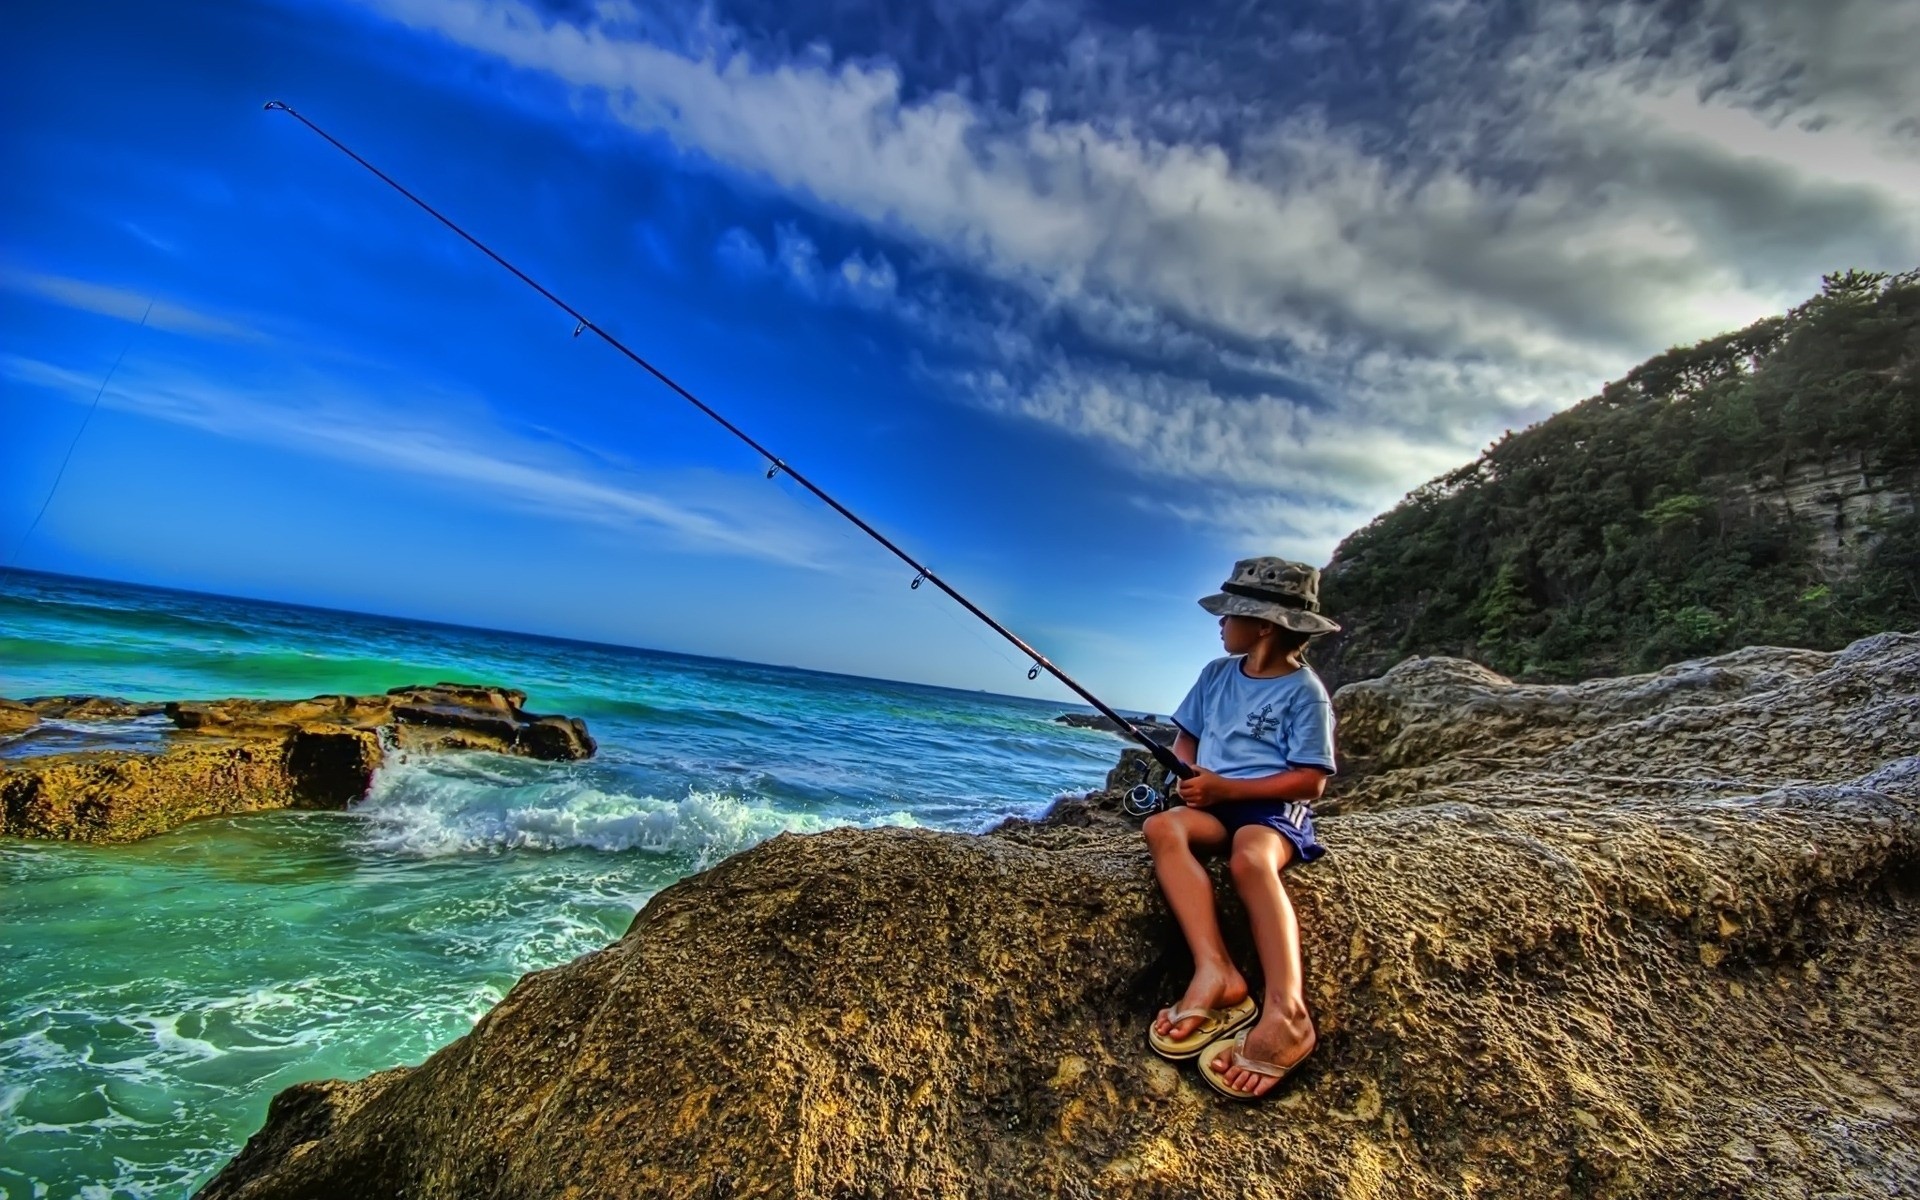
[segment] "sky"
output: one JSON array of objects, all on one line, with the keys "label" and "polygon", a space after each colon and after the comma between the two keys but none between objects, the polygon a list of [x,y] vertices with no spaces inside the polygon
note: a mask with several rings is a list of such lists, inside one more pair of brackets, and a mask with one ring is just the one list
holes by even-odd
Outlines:
[{"label": "sky", "polygon": [[713,405],[1115,706],[1166,712],[1219,645],[1212,619],[1195,605],[1242,556],[1272,553],[1324,565],[1342,537],[1503,434],[1573,404],[1648,355],[1785,309],[1839,268],[1908,269],[1920,257],[1920,4],[1861,0],[1590,4],[1571,0],[1097,4],[1068,0],[752,3],[508,0],[271,0],[74,4],[15,0],[0,24],[0,560],[21,567],[1050,698],[1068,693],[881,549],[618,355],[265,101],[280,98],[397,178]]}]

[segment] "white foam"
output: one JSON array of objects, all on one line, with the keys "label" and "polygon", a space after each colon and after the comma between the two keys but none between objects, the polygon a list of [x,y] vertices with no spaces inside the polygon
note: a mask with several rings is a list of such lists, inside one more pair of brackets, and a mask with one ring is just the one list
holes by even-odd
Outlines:
[{"label": "white foam", "polygon": [[855,823],[868,826],[915,824],[911,815],[901,811],[859,822],[810,814],[781,812],[763,800],[750,801],[724,792],[693,790],[678,800],[601,789],[579,772],[553,767],[526,774],[451,754],[426,760],[402,756],[377,771],[367,798],[353,810],[368,822],[364,840],[370,849],[403,855],[428,857],[512,849],[634,851],[691,859],[697,869],[782,832],[809,833]]}]

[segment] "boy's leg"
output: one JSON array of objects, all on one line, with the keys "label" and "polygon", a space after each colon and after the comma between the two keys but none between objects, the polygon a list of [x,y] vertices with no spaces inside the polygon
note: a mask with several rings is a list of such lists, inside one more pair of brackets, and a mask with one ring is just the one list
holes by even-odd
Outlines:
[{"label": "boy's leg", "polygon": [[[1149,816],[1142,829],[1151,850],[1159,883],[1190,947],[1196,969],[1192,981],[1174,1008],[1220,1007],[1240,1002],[1247,994],[1246,982],[1228,955],[1217,918],[1211,877],[1196,855],[1200,851],[1216,851],[1225,847],[1229,840],[1225,826],[1215,817],[1193,807],[1181,806]],[[1176,1025],[1167,1022],[1164,1010],[1154,1025],[1164,1037],[1187,1037],[1203,1022],[1200,1016],[1189,1017]]]},{"label": "boy's leg", "polygon": [[[1244,1054],[1251,1059],[1289,1067],[1311,1052],[1317,1037],[1304,997],[1302,961],[1297,920],[1279,874],[1295,853],[1292,843],[1277,831],[1263,825],[1251,825],[1235,832],[1230,865],[1236,886],[1246,908],[1266,984],[1261,1016],[1246,1036]],[[1231,1067],[1231,1053],[1217,1056],[1213,1067],[1237,1090],[1262,1094],[1279,1081]]]}]

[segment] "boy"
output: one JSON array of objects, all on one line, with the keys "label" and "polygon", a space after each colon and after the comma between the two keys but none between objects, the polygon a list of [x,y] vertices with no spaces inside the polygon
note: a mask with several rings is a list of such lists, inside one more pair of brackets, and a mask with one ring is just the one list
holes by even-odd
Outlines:
[{"label": "boy", "polygon": [[[1193,954],[1195,976],[1177,1003],[1159,1013],[1148,1034],[1153,1050],[1171,1060],[1197,1059],[1206,1082],[1231,1099],[1254,1100],[1269,1093],[1316,1045],[1315,1029],[1304,999],[1298,927],[1280,871],[1326,853],[1315,837],[1310,806],[1335,770],[1332,703],[1323,684],[1303,660],[1309,639],[1340,627],[1317,612],[1319,571],[1303,564],[1270,557],[1240,560],[1220,593],[1199,602],[1219,618],[1226,657],[1210,662],[1173,717],[1179,729],[1173,752],[1199,772],[1178,786],[1184,806],[1153,814],[1143,826],[1159,882]],[[1228,956],[1217,919],[1209,876],[1198,854],[1230,848],[1234,882],[1247,910],[1265,982],[1264,1006],[1254,1004],[1245,979]]]}]

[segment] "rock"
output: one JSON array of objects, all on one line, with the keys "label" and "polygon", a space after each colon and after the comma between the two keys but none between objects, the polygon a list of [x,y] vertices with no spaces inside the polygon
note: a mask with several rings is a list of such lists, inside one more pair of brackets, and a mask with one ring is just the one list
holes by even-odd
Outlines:
[{"label": "rock", "polygon": [[54,716],[67,721],[109,721],[164,712],[176,729],[159,751],[94,750],[0,760],[0,835],[87,841],[126,841],[159,834],[197,817],[285,808],[343,809],[363,796],[385,756],[380,733],[389,731],[400,748],[410,751],[483,750],[560,761],[588,758],[597,748],[584,723],[574,718],[525,713],[523,692],[439,683],[395,690],[383,696],[330,695],[290,701],[247,699],[137,704],[97,697],[56,697],[0,704],[0,723]]},{"label": "rock", "polygon": [[76,721],[127,719],[157,714],[163,709],[159,704],[131,702],[115,698],[82,695],[31,698],[21,703],[40,717]]},{"label": "rock", "polygon": [[346,1117],[362,1108],[368,1100],[407,1073],[409,1068],[393,1068],[356,1081],[326,1080],[299,1084],[278,1094],[270,1105],[266,1119],[274,1132],[272,1137],[255,1137],[228,1168],[245,1171],[256,1162],[273,1162],[326,1136]]},{"label": "rock", "polygon": [[1455,659],[1411,659],[1377,679],[1345,686],[1335,695],[1340,750],[1347,768],[1320,811],[1350,811],[1456,799],[1472,802],[1511,786],[1535,791],[1547,781],[1577,794],[1604,785],[1687,789],[1710,785],[1722,791],[1756,791],[1812,779],[1834,779],[1840,763],[1877,764],[1920,750],[1920,635],[1889,632],[1833,652],[1751,647],[1717,658],[1683,662],[1649,674],[1566,685],[1517,685],[1475,664]]},{"label": "rock", "polygon": [[571,761],[589,757],[598,750],[584,723],[576,718],[536,715],[523,712],[524,693],[441,684],[428,688],[397,689],[389,693],[391,711],[401,747],[408,749],[481,749],[520,754],[550,761]]},{"label": "rock", "polygon": [[0,699],[0,737],[8,737],[15,736],[32,728],[40,721],[40,716],[33,708],[26,704],[12,700]]},{"label": "rock", "polygon": [[[1920,757],[1920,636],[1891,634],[1815,660],[1758,652],[1700,665],[1696,682],[1647,677],[1546,697],[1454,668],[1408,670],[1448,694],[1370,694],[1381,716],[1366,801],[1320,823],[1329,858],[1290,877],[1323,1044],[1277,1098],[1260,1107],[1232,1106],[1143,1050],[1145,1022],[1182,987],[1186,965],[1137,832],[1091,796],[1051,821],[1012,823],[985,837],[883,828],[781,836],[658,893],[613,946],[524,979],[472,1030],[412,1070],[289,1088],[245,1151],[200,1193],[207,1200],[282,1197],[743,1197],[1743,1196],[1888,1195],[1920,1192]],[[1249,964],[1242,913],[1229,901],[1222,913],[1239,960]]]},{"label": "rock", "polygon": [[[1072,727],[1090,729],[1124,735],[1116,722],[1101,714],[1068,713],[1055,717],[1053,721]],[[1160,745],[1171,746],[1179,733],[1178,727],[1169,722],[1163,722],[1151,716],[1131,722],[1138,729]]]},{"label": "rock", "polygon": [[519,733],[519,743],[530,757],[553,761],[566,761],[589,757],[598,747],[579,718],[550,715],[530,719]]},{"label": "rock", "polygon": [[[289,808],[343,808],[361,797],[381,756],[377,736],[369,730],[321,730],[296,733],[284,741],[258,740],[235,743],[192,741],[175,743],[157,754],[102,752],[43,756],[0,766],[0,835],[94,842],[124,842],[160,834],[198,817]],[[315,746],[329,747],[316,755]]]},{"label": "rock", "polygon": [[384,756],[377,732],[370,730],[311,723],[296,728],[285,741],[285,768],[301,807],[341,809],[362,798],[370,787],[373,774],[381,764]]}]

